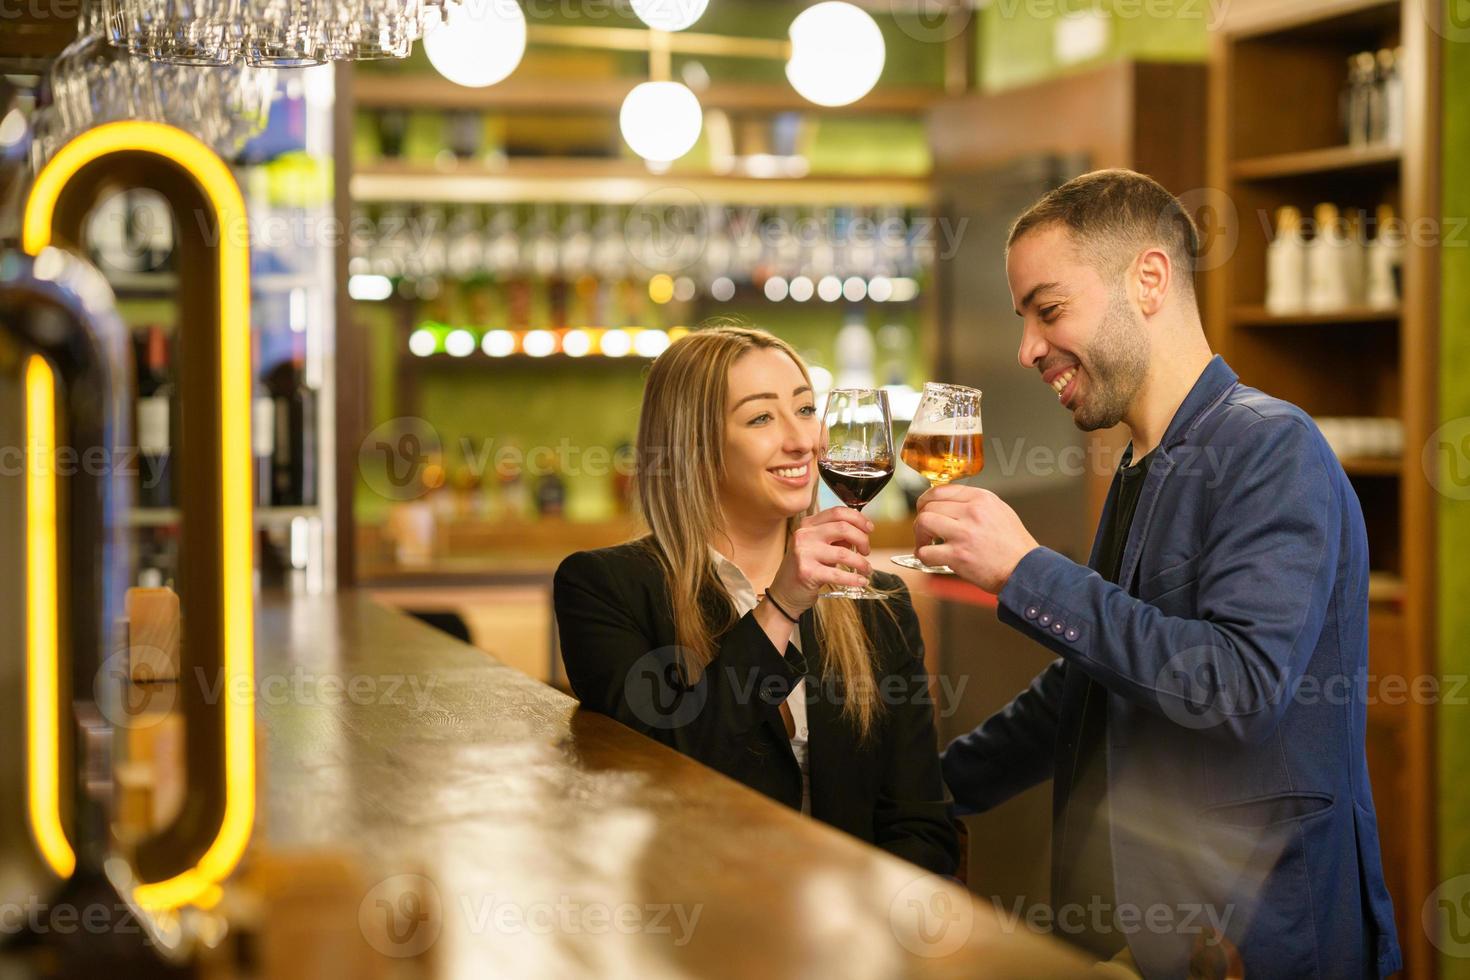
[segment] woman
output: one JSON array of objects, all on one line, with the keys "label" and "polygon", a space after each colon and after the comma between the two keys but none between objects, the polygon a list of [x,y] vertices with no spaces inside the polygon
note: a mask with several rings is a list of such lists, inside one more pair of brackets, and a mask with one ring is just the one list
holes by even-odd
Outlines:
[{"label": "woman", "polygon": [[557,570],[553,595],[567,675],[583,706],[606,714],[782,802],[940,874],[954,872],[958,847],[945,804],[919,626],[900,580],[886,573],[874,573],[874,584],[891,596],[880,601],[817,600],[831,586],[864,583],[872,570],[868,559],[870,522],[855,510],[838,507],[815,514],[816,456],[823,430],[806,367],[790,346],[764,331],[720,326],[692,333],[673,344],[654,362],[646,383],[636,448],[638,504],[650,534],[625,545],[573,554]]}]

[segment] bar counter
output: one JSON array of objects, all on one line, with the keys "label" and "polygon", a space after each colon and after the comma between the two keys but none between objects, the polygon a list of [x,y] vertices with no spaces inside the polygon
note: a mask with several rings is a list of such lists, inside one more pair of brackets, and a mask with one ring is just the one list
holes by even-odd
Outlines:
[{"label": "bar counter", "polygon": [[268,855],[337,852],[362,868],[364,916],[407,875],[426,878],[441,910],[410,952],[430,958],[436,976],[967,976],[1062,977],[1088,974],[1088,964],[1058,943],[1006,922],[963,888],[796,813],[601,715],[580,710],[574,699],[357,591],[315,598],[263,597],[258,615],[258,715],[261,725],[261,790],[255,846]]}]

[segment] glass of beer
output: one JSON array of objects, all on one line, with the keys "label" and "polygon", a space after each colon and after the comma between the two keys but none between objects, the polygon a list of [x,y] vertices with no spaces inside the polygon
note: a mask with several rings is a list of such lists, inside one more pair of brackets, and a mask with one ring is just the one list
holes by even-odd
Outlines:
[{"label": "glass of beer", "polygon": [[[902,447],[902,461],[918,472],[934,487],[980,473],[984,464],[980,390],[963,386],[931,382],[925,384],[919,404]],[[903,555],[891,559],[901,566],[934,574],[955,574],[949,566],[927,566],[914,555]]]},{"label": "glass of beer", "polygon": [[[824,409],[823,444],[818,454],[817,467],[822,479],[844,505],[859,511],[876,497],[892,478],[895,466],[890,410],[886,391],[870,388],[838,388],[830,392]],[[843,586],[821,594],[821,598],[878,599],[887,597],[867,587]]]}]

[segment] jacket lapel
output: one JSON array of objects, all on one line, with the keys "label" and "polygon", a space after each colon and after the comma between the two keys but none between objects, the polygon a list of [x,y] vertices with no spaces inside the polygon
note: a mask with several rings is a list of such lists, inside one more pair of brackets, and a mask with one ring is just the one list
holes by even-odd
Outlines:
[{"label": "jacket lapel", "polygon": [[[1177,464],[1177,459],[1168,451],[1184,442],[1189,434],[1235,385],[1238,377],[1219,355],[1214,355],[1173,417],[1159,446],[1155,449],[1146,480],[1140,494],[1119,571],[1118,584],[1131,594],[1133,580],[1151,522],[1152,514],[1159,499],[1164,482]],[[1109,508],[1105,508],[1090,565],[1095,568],[1102,527],[1106,526],[1110,517]],[[1133,463],[1131,444],[1125,454],[1123,466]],[[1115,495],[1110,491],[1109,504]],[[1115,486],[1119,478],[1116,473],[1114,479]]]}]

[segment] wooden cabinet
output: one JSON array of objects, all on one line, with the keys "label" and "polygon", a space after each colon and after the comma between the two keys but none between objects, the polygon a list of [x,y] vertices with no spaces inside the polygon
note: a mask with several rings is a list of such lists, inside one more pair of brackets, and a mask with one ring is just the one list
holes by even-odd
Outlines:
[{"label": "wooden cabinet", "polygon": [[[1410,977],[1434,976],[1434,952],[1420,923],[1419,909],[1434,886],[1433,708],[1415,693],[1415,681],[1434,675],[1433,536],[1434,492],[1422,468],[1420,451],[1434,426],[1434,363],[1438,332],[1439,37],[1431,28],[1436,2],[1364,0],[1243,0],[1233,5],[1212,44],[1208,170],[1216,210],[1205,223],[1218,234],[1206,247],[1220,249],[1209,277],[1207,327],[1213,344],[1248,383],[1299,405],[1314,415],[1393,418],[1402,426],[1404,450],[1400,457],[1342,460],[1364,508],[1375,587],[1370,612],[1370,700],[1367,749],[1382,838],[1383,858]],[[1354,306],[1328,313],[1274,315],[1265,309],[1267,253],[1278,208],[1292,204],[1309,217],[1319,202],[1372,215],[1379,204],[1391,204],[1409,232],[1398,308],[1372,310]],[[1348,146],[1341,110],[1349,59],[1355,52],[1402,47],[1403,135],[1398,142]]]}]

